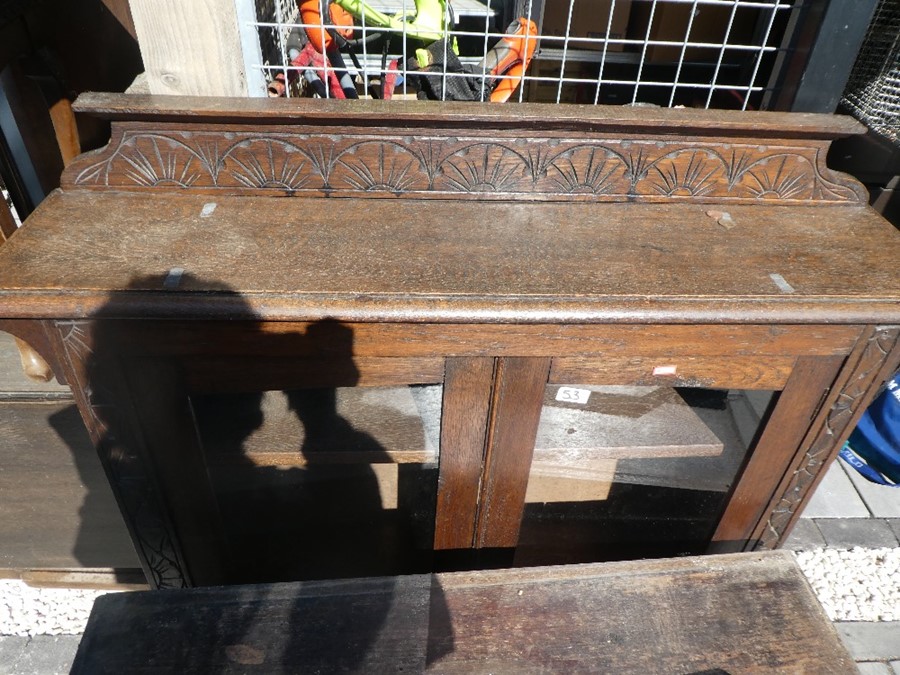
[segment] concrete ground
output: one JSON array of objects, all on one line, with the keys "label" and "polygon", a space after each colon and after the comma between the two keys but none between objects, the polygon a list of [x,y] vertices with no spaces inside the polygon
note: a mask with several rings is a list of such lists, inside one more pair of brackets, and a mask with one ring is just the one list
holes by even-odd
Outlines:
[{"label": "concrete ground", "polygon": [[[787,542],[786,547],[797,551],[821,548],[846,549],[855,547],[870,548],[895,548],[900,546],[900,489],[871,484],[838,459],[828,471]],[[900,621],[884,622],[835,622],[835,626],[864,675],[900,675]],[[895,583],[900,585],[900,577]]]}]

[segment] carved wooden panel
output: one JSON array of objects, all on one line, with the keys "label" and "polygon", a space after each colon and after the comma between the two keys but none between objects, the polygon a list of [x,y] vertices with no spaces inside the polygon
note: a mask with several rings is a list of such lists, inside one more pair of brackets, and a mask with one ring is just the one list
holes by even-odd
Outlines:
[{"label": "carved wooden panel", "polygon": [[107,149],[83,156],[67,170],[63,182],[66,187],[185,190],[189,191],[268,195],[561,200],[588,201],[697,201],[865,203],[864,189],[854,180],[827,170],[824,163],[827,142],[761,145],[748,140],[672,137],[601,138],[487,137],[484,131],[471,135],[417,131],[415,136],[378,132],[352,133],[338,128],[307,133],[300,131],[231,127],[195,129],[185,125],[134,123],[118,126]]},{"label": "carved wooden panel", "polygon": [[177,539],[154,486],[153,471],[136,449],[134,440],[128,436],[131,425],[124,417],[122,396],[108,388],[91,370],[96,356],[93,350],[89,321],[61,321],[56,323],[73,380],[71,384],[88,428],[140,557],[149,581],[154,588],[181,588],[191,586],[186,569],[176,543]]},{"label": "carved wooden panel", "polygon": [[849,435],[858,416],[871,399],[874,392],[881,384],[878,377],[890,355],[897,348],[900,327],[883,327],[875,330],[868,341],[860,359],[826,416],[823,425],[806,451],[802,462],[793,475],[787,487],[769,517],[756,548],[761,549],[773,548],[779,544],[800,505],[815,482],[825,463],[838,449],[837,445]]}]

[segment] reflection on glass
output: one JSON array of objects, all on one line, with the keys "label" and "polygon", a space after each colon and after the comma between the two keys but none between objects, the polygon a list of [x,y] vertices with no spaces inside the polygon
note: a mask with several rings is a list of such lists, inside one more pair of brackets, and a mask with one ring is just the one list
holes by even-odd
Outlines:
[{"label": "reflection on glass", "polygon": [[228,538],[236,581],[266,581],[382,575],[420,571],[426,563],[432,540],[436,487],[440,406],[442,391],[440,386],[354,387],[239,394],[194,395],[191,399],[198,431]]},{"label": "reflection on glass", "polygon": [[526,507],[515,562],[519,566],[702,553],[772,397],[771,392],[745,392],[690,388],[588,385],[547,386],[526,498]]}]

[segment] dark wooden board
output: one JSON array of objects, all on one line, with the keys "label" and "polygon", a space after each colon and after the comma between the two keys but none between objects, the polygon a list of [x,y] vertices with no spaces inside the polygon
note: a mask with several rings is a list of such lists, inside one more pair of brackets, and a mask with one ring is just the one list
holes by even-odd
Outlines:
[{"label": "dark wooden board", "polygon": [[431,578],[427,574],[415,576],[198,589],[152,593],[125,593],[102,596],[95,604],[90,627],[83,640],[71,672],[95,675],[141,671],[159,673],[256,673],[423,672],[425,665]]},{"label": "dark wooden board", "polygon": [[439,578],[453,623],[432,622],[428,648],[447,655],[430,664],[435,672],[603,672],[612,673],[789,672],[854,673],[856,668],[787,551],[758,556],[718,556],[597,565],[445,575]]},{"label": "dark wooden board", "polygon": [[45,568],[135,568],[140,565],[96,454],[76,408],[71,401],[55,402],[0,402],[0,567],[16,569]]},{"label": "dark wooden board", "polygon": [[529,103],[513,106],[485,106],[477,103],[443,102],[438,106],[427,102],[343,101],[327,100],[305,101],[301,99],[279,100],[147,95],[122,95],[90,92],[80,96],[74,106],[75,110],[108,119],[241,122],[257,124],[345,124],[350,113],[355,124],[366,126],[383,126],[394,124],[405,129],[418,125],[431,129],[449,124],[483,128],[598,129],[633,132],[639,129],[676,129],[683,134],[688,132],[718,134],[731,131],[752,129],[758,137],[786,138],[807,136],[826,138],[865,133],[864,126],[849,116],[747,112],[737,115],[732,111],[720,110],[637,108],[618,106],[563,106]]},{"label": "dark wooden board", "polygon": [[[900,322],[900,281],[890,271],[900,255],[900,239],[895,230],[867,207],[734,206],[729,209],[737,226],[727,230],[718,225],[702,204],[582,204],[298,199],[215,197],[216,210],[206,218],[201,215],[211,197],[167,195],[162,209],[158,195],[78,193],[53,194],[0,252],[0,316],[80,318],[106,306],[109,315],[230,317],[241,312],[246,318],[469,322],[646,322],[871,323]],[[163,282],[173,268],[185,272],[177,285],[166,287]],[[847,274],[848,269],[865,269],[867,274]]]},{"label": "dark wooden board", "polygon": [[98,598],[73,667],[72,673],[169,672],[358,672],[523,673],[554,672],[663,673],[854,672],[856,667],[787,551],[756,554],[368,579],[117,594]]}]

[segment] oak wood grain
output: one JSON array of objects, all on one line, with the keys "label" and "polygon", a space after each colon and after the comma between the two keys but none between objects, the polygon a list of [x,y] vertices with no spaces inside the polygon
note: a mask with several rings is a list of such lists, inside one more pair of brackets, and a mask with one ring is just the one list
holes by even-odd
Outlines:
[{"label": "oak wood grain", "polygon": [[[193,585],[206,586],[227,583],[230,557],[226,543],[221,517],[206,467],[203,451],[196,435],[193,417],[177,365],[155,359],[128,359],[121,364],[128,382],[128,409],[124,416],[135,435],[133,441],[147,463],[153,466],[157,490],[173,523],[173,527],[186,560],[188,574]],[[101,386],[103,382],[96,379],[92,386]],[[111,460],[114,466],[119,460],[114,456]],[[113,429],[113,433],[120,433],[120,429]]]},{"label": "oak wood grain", "polygon": [[668,364],[672,358],[760,358],[764,365],[773,359],[803,355],[847,355],[857,340],[863,327],[851,325],[770,326],[762,325],[520,325],[496,324],[342,323],[329,326],[313,322],[266,322],[176,321],[158,322],[140,320],[119,322],[128,337],[120,348],[183,357],[190,361],[216,357],[240,357],[269,358],[281,357],[330,359],[348,356],[331,339],[337,330],[353,335],[352,356],[364,366],[368,359],[422,359],[439,355],[462,356],[551,356],[589,359],[600,354],[614,359],[633,358]]},{"label": "oak wood grain", "polygon": [[873,326],[865,331],[818,410],[816,417],[780,484],[776,488],[764,515],[748,543],[748,547],[773,548],[784,541],[830,465],[882,384],[900,367],[900,326]]},{"label": "oak wood grain", "polygon": [[435,129],[450,123],[465,127],[566,129],[631,131],[641,129],[707,133],[713,135],[738,131],[751,132],[759,137],[790,138],[800,136],[826,138],[865,133],[865,128],[851,117],[803,113],[797,114],[750,112],[737,115],[733,111],[719,110],[635,108],[619,106],[560,106],[526,103],[510,107],[443,101],[439,108],[429,102],[389,102],[374,100],[354,101],[286,99],[270,100],[186,96],[134,95],[127,96],[89,91],[79,96],[74,105],[75,110],[109,119],[141,120],[250,121],[255,124],[290,123],[327,123],[344,125],[351,115],[354,124],[366,126],[385,126],[387,121],[401,127],[422,126]]},{"label": "oak wood grain", "polygon": [[252,360],[205,355],[200,355],[184,361],[184,369],[188,387],[193,391],[244,391],[320,387],[342,387],[347,386],[378,387],[413,384],[441,383],[444,368],[443,359],[438,357],[394,358],[360,357],[350,361],[345,358],[289,358],[273,356],[256,358]]},{"label": "oak wood grain", "polygon": [[471,548],[475,544],[476,516],[480,497],[479,488],[484,468],[492,388],[494,388],[495,359],[482,357],[468,358],[455,357],[446,359],[446,368],[441,428],[440,461],[434,546],[436,550]]},{"label": "oak wood grain", "polygon": [[[360,672],[560,672],[725,672],[739,674],[765,671],[788,672],[849,673],[857,668],[788,552],[762,553],[539,568],[189,590],[177,593],[122,593],[105,595],[97,600],[71,672],[92,673],[105,668],[124,673],[151,662],[159,670],[241,672],[258,667],[270,673],[355,671]],[[160,650],[160,641],[172,647]]]},{"label": "oak wood grain", "polygon": [[553,384],[579,383],[603,385],[621,384],[655,386],[682,386],[774,390],[783,388],[794,366],[794,358],[790,356],[770,356],[763,360],[755,356],[719,356],[714,359],[694,356],[667,354],[656,357],[637,357],[605,356],[601,358],[569,357],[558,357],[553,359],[549,381]]},{"label": "oak wood grain", "polygon": [[[100,310],[111,316],[371,321],[384,322],[532,323],[665,322],[690,323],[900,323],[900,281],[889,270],[900,253],[900,238],[894,229],[868,208],[806,208],[799,219],[793,207],[732,207],[731,216],[743,225],[724,231],[701,205],[553,204],[513,204],[354,200],[218,198],[212,216],[201,216],[209,198],[168,196],[163,210],[156,197],[127,194],[57,193],[44,202],[25,226],[0,249],[0,314],[7,317],[77,318]],[[185,271],[177,288],[162,286],[168,272],[176,267]],[[211,248],[198,232],[215,232],[217,245]],[[365,229],[345,214],[366,212]],[[771,277],[778,274],[793,292],[788,292]],[[868,270],[866,275],[846,275],[848,268]]]},{"label": "oak wood grain", "polygon": [[491,407],[483,475],[479,498],[477,529],[475,535],[476,547],[499,548],[513,547],[517,544],[527,485],[550,366],[550,358],[501,357],[497,361],[494,387],[491,398]]}]

